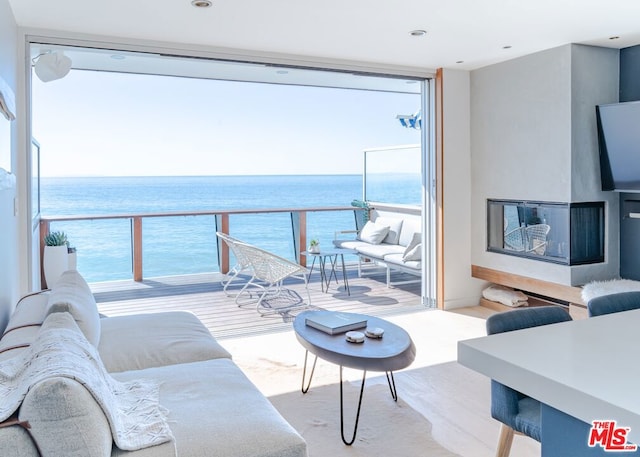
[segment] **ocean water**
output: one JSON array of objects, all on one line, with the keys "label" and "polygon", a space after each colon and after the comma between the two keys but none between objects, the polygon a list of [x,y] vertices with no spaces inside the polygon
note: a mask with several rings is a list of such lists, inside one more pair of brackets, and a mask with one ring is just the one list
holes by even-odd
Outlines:
[{"label": "ocean water", "polygon": [[[195,177],[119,177],[41,178],[41,212],[42,216],[160,213],[199,211],[349,206],[353,199],[362,199],[362,175],[313,175],[309,176],[217,176]],[[189,216],[185,217],[152,217],[143,219],[143,277],[148,278],[162,276],[219,271],[214,216]],[[53,222],[51,229],[66,231],[71,245],[77,248],[78,269],[89,282],[132,278],[131,223],[129,219]],[[234,215],[230,216],[230,235],[269,250],[285,258],[295,259],[290,213]],[[369,177],[367,195],[370,200],[393,203],[420,204],[420,176],[415,173]],[[355,229],[354,212],[308,212],[307,217],[307,238],[319,238],[321,245],[330,245],[336,230]]]}]

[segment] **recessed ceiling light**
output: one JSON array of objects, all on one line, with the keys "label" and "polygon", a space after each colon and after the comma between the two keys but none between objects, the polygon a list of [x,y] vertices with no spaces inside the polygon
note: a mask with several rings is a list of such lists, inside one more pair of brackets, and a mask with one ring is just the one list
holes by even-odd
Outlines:
[{"label": "recessed ceiling light", "polygon": [[207,8],[212,6],[212,2],[209,0],[192,0],[191,3],[194,7],[201,8]]},{"label": "recessed ceiling light", "polygon": [[421,37],[426,35],[427,33],[427,31],[426,30],[418,29],[419,30],[414,30],[408,33],[412,36],[417,37]]},{"label": "recessed ceiling light", "polygon": [[619,36],[613,36],[608,38],[611,40],[616,40],[620,38]]},{"label": "recessed ceiling light", "polygon": [[503,49],[509,49],[513,46],[509,45],[505,45],[504,47],[503,45]]},{"label": "recessed ceiling light", "polygon": [[458,60],[460,61],[456,61],[456,64],[461,64],[465,62],[462,60]]}]

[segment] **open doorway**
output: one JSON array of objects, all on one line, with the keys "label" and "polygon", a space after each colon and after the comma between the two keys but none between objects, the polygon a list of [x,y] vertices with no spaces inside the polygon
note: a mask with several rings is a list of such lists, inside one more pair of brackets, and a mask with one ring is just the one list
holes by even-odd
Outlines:
[{"label": "open doorway", "polygon": [[[246,207],[345,206],[362,194],[362,152],[367,148],[419,143],[422,153],[417,156],[416,171],[423,174],[423,131],[405,126],[399,118],[423,109],[425,80],[240,62],[190,58],[108,49],[94,49],[33,43],[30,47],[34,64],[44,55],[61,52],[73,62],[70,72],[62,78],[44,82],[34,75],[32,79],[32,136],[40,143],[40,202],[42,216],[61,216],[192,211]],[[159,218],[146,223],[145,276],[177,274],[207,270],[217,255],[202,248],[211,226],[186,218],[165,226]],[[57,228],[73,232],[71,241],[80,253],[94,252],[95,256],[78,255],[78,268],[93,281],[128,278],[132,270],[130,221],[122,220],[83,228],[68,221]],[[291,230],[286,218],[271,218],[268,223],[256,217],[243,225],[262,228],[254,233],[243,233],[246,237],[256,236],[277,252],[289,257],[295,244],[283,232]],[[346,213],[322,216],[325,223],[309,228],[311,236],[328,237],[336,227],[342,228],[352,223]],[[166,271],[167,264],[181,267],[176,271]],[[95,247],[95,239],[110,240]],[[108,245],[119,246],[115,252],[106,249]],[[175,252],[167,252],[166,245],[174,246]],[[34,250],[39,238],[34,230]],[[105,269],[105,258],[112,263]],[[387,200],[393,201],[393,189]]]}]

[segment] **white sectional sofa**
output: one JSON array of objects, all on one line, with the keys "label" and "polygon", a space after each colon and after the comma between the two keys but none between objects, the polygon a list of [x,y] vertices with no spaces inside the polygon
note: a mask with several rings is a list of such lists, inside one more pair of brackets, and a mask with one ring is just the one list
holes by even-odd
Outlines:
[{"label": "white sectional sofa", "polygon": [[344,235],[353,234],[355,231],[344,231],[336,232],[336,236],[333,242],[336,247],[355,250],[359,257],[359,274],[362,274],[362,267],[368,263],[386,269],[386,276],[387,286],[391,285],[391,271],[395,270],[421,277],[422,271],[421,219],[420,214],[384,211],[376,209],[370,212],[370,220],[356,234],[356,238],[344,239]]},{"label": "white sectional sofa", "polygon": [[[16,371],[5,387],[18,378],[19,389],[0,389],[0,405],[7,405],[6,399],[22,391],[17,412],[0,424],[0,456],[30,456],[90,457],[94,456],[175,457],[217,456],[222,457],[307,457],[306,443],[232,361],[231,356],[213,337],[195,315],[187,312],[168,312],[115,317],[100,317],[91,290],[77,272],[66,272],[50,292],[39,293],[23,298],[18,304],[0,341],[0,372]],[[120,432],[125,427],[116,423],[109,401],[121,402],[119,395],[126,396],[132,408],[116,411],[122,414],[122,423],[130,425],[125,434]],[[112,397],[95,386],[96,380],[116,385],[117,394]],[[27,386],[21,385],[38,364],[46,368]],[[122,442],[133,449],[123,450],[116,444]],[[137,392],[149,392],[136,398]]]}]

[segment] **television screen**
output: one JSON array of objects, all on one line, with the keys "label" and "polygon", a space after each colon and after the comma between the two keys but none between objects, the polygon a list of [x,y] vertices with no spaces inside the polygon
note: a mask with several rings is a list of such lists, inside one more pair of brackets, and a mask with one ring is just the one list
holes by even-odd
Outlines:
[{"label": "television screen", "polygon": [[602,190],[613,190],[623,192],[640,192],[640,101],[602,105],[598,105],[596,109],[602,186]]}]

